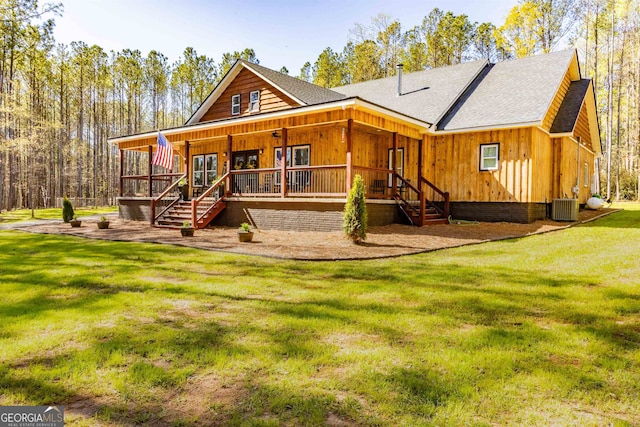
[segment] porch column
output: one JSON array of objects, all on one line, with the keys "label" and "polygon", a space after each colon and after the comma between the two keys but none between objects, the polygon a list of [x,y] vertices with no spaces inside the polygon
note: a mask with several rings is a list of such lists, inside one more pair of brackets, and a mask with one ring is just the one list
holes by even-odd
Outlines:
[{"label": "porch column", "polygon": [[346,141],[346,190],[348,194],[351,189],[353,178],[352,152],[353,144],[352,134],[353,126],[353,119],[349,118],[347,122]]},{"label": "porch column", "polygon": [[418,142],[418,158],[417,169],[418,177],[417,188],[419,192],[418,194],[420,203],[420,213],[419,226],[423,226],[425,221],[426,207],[426,197],[422,180],[423,174],[423,147],[426,139],[426,135],[423,135],[421,139]]},{"label": "porch column", "polygon": [[124,173],[124,157],[125,153],[123,149],[119,149],[119,162],[120,166],[119,183],[119,196],[121,197],[123,196],[124,186],[124,181],[123,177]]},{"label": "porch column", "polygon": [[281,162],[281,196],[282,198],[286,197],[287,193],[288,184],[287,179],[287,144],[288,137],[287,128],[282,128],[282,136],[281,151],[282,155]]},{"label": "porch column", "polygon": [[189,183],[189,170],[190,160],[189,162],[190,156],[190,145],[189,141],[185,141],[185,151],[184,170],[187,176],[186,178],[187,182],[188,185]]},{"label": "porch column", "polygon": [[152,176],[152,168],[153,150],[153,146],[149,144],[148,151],[148,185],[149,189],[148,192],[148,196],[151,197],[153,196],[152,181],[153,177]]},{"label": "porch column", "polygon": [[391,165],[392,171],[392,194],[395,194],[397,191],[397,164],[398,142],[398,136],[397,132],[393,132],[392,137],[392,160]]},{"label": "porch column", "polygon": [[228,175],[225,181],[225,185],[226,191],[224,192],[228,195],[232,194],[231,180],[232,156],[233,149],[232,151],[232,142],[233,140],[232,135],[228,134],[227,137],[227,143],[226,166],[226,170]]}]

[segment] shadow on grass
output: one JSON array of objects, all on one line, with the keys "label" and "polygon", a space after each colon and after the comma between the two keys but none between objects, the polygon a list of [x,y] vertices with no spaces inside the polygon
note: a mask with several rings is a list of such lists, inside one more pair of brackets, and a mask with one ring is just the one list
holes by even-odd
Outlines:
[{"label": "shadow on grass", "polygon": [[[638,323],[617,323],[618,309],[629,315],[637,314],[638,294],[593,286],[593,279],[585,274],[556,274],[527,266],[491,268],[463,262],[465,257],[483,256],[479,248],[436,264],[431,256],[417,256],[399,260],[340,263],[295,263],[218,254],[153,245],[77,241],[67,237],[21,235],[13,232],[7,240],[0,237],[1,282],[36,293],[12,304],[0,304],[0,322],[28,316],[33,320],[55,310],[97,312],[113,320],[113,326],[92,325],[86,337],[87,348],[69,348],[54,356],[27,356],[0,371],[0,388],[33,403],[62,403],[88,399],[99,417],[110,418],[123,425],[168,424],[177,420],[161,410],[170,397],[184,390],[183,385],[193,373],[240,364],[242,372],[255,377],[239,392],[243,397],[221,408],[220,423],[273,422],[264,414],[276,416],[283,423],[325,425],[330,414],[339,413],[341,419],[364,423],[369,409],[337,401],[335,389],[303,391],[286,383],[287,375],[276,375],[270,364],[288,360],[311,366],[335,359],[340,364],[337,347],[320,343],[332,332],[348,326],[358,334],[373,333],[383,338],[378,344],[408,359],[426,350],[416,347],[412,337],[432,333],[429,321],[435,319],[450,330],[466,325],[474,327],[462,352],[486,349],[492,355],[511,348],[524,358],[533,351],[531,369],[522,361],[493,374],[497,379],[521,371],[543,367],[573,386],[618,392],[598,373],[581,373],[571,360],[554,359],[540,360],[538,348],[553,348],[559,338],[555,328],[572,329],[603,343],[607,351],[589,355],[597,366],[609,363],[612,352],[618,365],[630,364],[640,339]],[[363,366],[350,380],[370,383],[360,391],[348,389],[347,396],[371,396],[379,387],[395,405],[418,416],[429,417],[453,400],[465,399],[476,378],[448,375],[426,366],[417,357],[413,366],[398,366],[390,361],[381,370]],[[167,315],[167,308],[160,304],[153,319],[136,318],[135,303],[148,298],[153,302],[176,299],[209,303],[214,313],[222,305],[232,306],[239,318],[224,323],[206,318],[205,313]],[[74,369],[104,373],[117,393],[117,402],[108,403],[73,390],[90,386],[77,379],[67,382],[64,375],[80,375]],[[133,310],[126,318],[111,299],[123,293],[131,294]],[[190,277],[185,286],[145,279],[151,273],[171,277],[180,274]],[[270,295],[263,283],[281,284],[281,296]],[[592,308],[588,301],[608,300],[602,311]],[[247,336],[259,337],[258,344],[242,344]],[[75,291],[64,299],[57,298],[61,289]],[[537,321],[548,322],[552,327],[543,331]],[[321,282],[323,286],[312,290],[307,283]],[[403,322],[412,323],[413,331],[403,330]],[[179,423],[198,425],[187,417]],[[492,246],[488,251],[506,251]],[[126,279],[114,283],[113,276]],[[316,379],[309,373],[308,383]]]}]

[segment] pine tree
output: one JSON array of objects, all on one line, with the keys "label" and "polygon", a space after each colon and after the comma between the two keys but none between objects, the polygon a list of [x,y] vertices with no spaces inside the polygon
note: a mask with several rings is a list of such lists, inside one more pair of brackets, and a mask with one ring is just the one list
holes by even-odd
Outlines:
[{"label": "pine tree", "polygon": [[66,223],[70,222],[74,217],[75,215],[74,210],[71,203],[69,199],[65,196],[63,199],[63,208],[62,213],[63,221]]},{"label": "pine tree", "polygon": [[366,240],[367,218],[367,212],[365,194],[365,187],[363,179],[360,175],[355,175],[352,187],[350,191],[344,211],[343,228],[347,237],[355,243],[358,244]]}]

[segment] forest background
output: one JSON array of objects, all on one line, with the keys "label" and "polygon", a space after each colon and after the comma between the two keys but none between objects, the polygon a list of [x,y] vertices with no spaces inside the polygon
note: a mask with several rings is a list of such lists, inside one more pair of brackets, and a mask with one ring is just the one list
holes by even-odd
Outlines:
[{"label": "forest background", "polygon": [[[113,205],[118,192],[119,156],[117,148],[106,141],[111,137],[179,126],[186,121],[239,57],[259,64],[258,54],[251,48],[226,53],[216,61],[187,46],[181,57],[172,63],[160,52],[153,50],[145,56],[138,50],[106,51],[99,46],[76,41],[68,45],[56,43],[53,34],[55,18],[63,13],[63,3],[40,4],[35,0],[0,0],[0,211],[26,207],[51,207],[64,195],[78,198],[91,205]],[[604,157],[599,161],[602,197],[620,200],[640,200],[640,0],[532,0],[520,2],[510,10],[502,23],[477,23],[467,15],[436,9],[425,15],[420,25],[408,29],[392,16],[380,14],[367,23],[354,25],[345,36],[345,45],[341,52],[326,48],[313,63],[308,61],[295,76],[325,87],[331,87],[395,75],[397,63],[403,62],[405,73],[485,58],[493,62],[529,56],[572,47],[577,48],[583,77],[593,78]],[[145,173],[146,161],[126,166],[134,173]],[[284,66],[280,71],[291,74]]]}]

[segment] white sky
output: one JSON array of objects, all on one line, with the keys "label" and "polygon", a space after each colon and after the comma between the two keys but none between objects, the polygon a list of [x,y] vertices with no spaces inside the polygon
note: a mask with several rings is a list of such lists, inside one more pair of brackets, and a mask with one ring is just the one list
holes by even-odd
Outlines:
[{"label": "white sky", "polygon": [[243,1],[197,0],[61,0],[64,5],[63,17],[56,17],[55,38],[58,43],[68,44],[73,41],[83,41],[90,45],[97,44],[105,50],[139,49],[144,57],[152,50],[156,50],[168,57],[170,64],[178,59],[186,47],[193,47],[198,54],[204,54],[218,62],[223,53],[253,48],[262,65],[277,70],[286,65],[291,75],[297,75],[306,61],[313,63],[327,46],[339,53],[348,41],[349,31],[355,23],[368,25],[373,17],[382,12],[390,15],[401,22],[404,31],[418,24],[435,7],[458,14],[466,14],[472,22],[491,22],[500,26],[510,8],[516,4],[518,0],[323,0],[247,0]]}]

